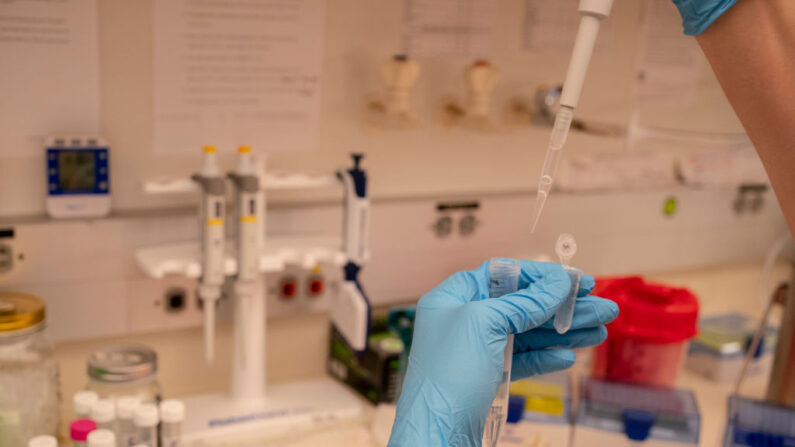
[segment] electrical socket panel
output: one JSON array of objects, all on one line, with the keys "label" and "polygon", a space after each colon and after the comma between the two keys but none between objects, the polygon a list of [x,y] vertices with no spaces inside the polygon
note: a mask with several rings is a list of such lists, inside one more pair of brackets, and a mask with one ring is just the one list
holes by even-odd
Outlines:
[{"label": "electrical socket panel", "polygon": [[[761,260],[772,243],[787,229],[778,207],[765,206],[755,213],[735,214],[736,188],[681,189],[581,195],[559,193],[547,205],[540,227],[531,236],[528,229],[534,196],[519,194],[473,196],[467,201],[478,204],[476,230],[464,238],[453,223],[450,237],[439,238],[431,225],[439,216],[439,198],[374,202],[372,207],[371,258],[360,274],[362,283],[373,305],[408,302],[422,295],[457,270],[472,269],[493,256],[527,258],[550,252],[560,232],[574,233],[582,247],[576,266],[593,275],[631,274]],[[196,239],[195,214],[118,216],[95,220],[34,220],[0,225],[0,242],[13,248],[12,270],[0,274],[0,289],[37,295],[47,302],[47,319],[51,337],[58,342],[201,326],[203,315],[196,298],[197,280],[178,277],[148,278],[134,258],[139,248]],[[342,290],[342,267],[323,264],[318,271],[289,264],[285,271],[265,274],[268,318],[286,317],[303,313],[328,311],[332,294]],[[339,234],[342,217],[340,207],[316,205],[268,210],[268,228],[272,235]],[[178,310],[168,306],[167,292],[183,290],[186,298]],[[219,322],[229,322],[232,301],[226,297],[219,303]],[[295,285],[293,299],[283,299],[279,286],[291,278]],[[315,296],[307,292],[313,278],[323,279],[322,291]],[[677,205],[675,214],[666,212],[673,196]]]},{"label": "electrical socket panel", "polygon": [[268,317],[282,317],[301,314],[328,312],[331,294],[340,293],[342,279],[342,269],[336,266],[321,264],[310,269],[306,269],[298,266],[289,266],[282,272],[266,275],[267,305]]},{"label": "electrical socket panel", "polygon": [[[157,331],[167,327],[173,329],[198,326],[202,324],[203,316],[202,306],[197,294],[197,280],[178,276],[169,276],[161,280],[145,279],[130,281],[128,299],[129,331],[137,333]],[[339,293],[342,276],[341,268],[329,265],[318,265],[308,270],[297,266],[289,266],[282,272],[265,274],[265,278],[267,318],[277,318],[309,313],[320,313],[329,311],[330,294]],[[218,303],[217,319],[231,321],[232,299],[225,293]]]}]

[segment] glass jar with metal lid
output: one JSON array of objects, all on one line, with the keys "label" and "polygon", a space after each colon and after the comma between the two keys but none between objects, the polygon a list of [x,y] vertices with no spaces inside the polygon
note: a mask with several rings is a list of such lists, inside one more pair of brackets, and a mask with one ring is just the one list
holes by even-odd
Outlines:
[{"label": "glass jar with metal lid", "polygon": [[123,397],[137,397],[143,403],[156,403],[160,401],[161,392],[157,377],[157,355],[155,351],[148,347],[140,345],[119,345],[104,348],[94,352],[87,358],[87,371],[90,381],[86,389],[94,391],[98,394],[100,398],[117,399]]},{"label": "glass jar with metal lid", "polygon": [[0,446],[25,446],[29,439],[41,434],[56,435],[58,430],[60,397],[58,366],[54,354],[54,346],[46,335],[45,324],[45,303],[40,299],[30,295],[12,292],[0,292]]}]

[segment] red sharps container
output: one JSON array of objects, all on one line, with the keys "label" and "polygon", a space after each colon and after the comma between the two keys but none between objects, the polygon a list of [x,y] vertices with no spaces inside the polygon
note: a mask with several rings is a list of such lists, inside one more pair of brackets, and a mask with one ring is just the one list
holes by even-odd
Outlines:
[{"label": "red sharps container", "polygon": [[593,376],[606,380],[672,387],[686,355],[687,341],[696,335],[699,305],[696,297],[690,290],[645,282],[641,277],[620,278],[607,278],[598,280],[594,294],[614,301],[619,305],[620,313],[616,320],[607,326],[609,334],[607,340],[596,348],[593,365]]}]

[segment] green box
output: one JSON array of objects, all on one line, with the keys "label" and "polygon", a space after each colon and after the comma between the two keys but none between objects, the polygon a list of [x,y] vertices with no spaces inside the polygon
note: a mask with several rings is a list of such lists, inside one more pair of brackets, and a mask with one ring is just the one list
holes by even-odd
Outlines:
[{"label": "green box", "polygon": [[330,349],[327,368],[330,375],[349,386],[374,404],[383,403],[395,403],[399,392],[401,377],[401,357],[405,346],[398,336],[387,330],[386,319],[375,319],[371,327],[371,334],[368,339],[367,349],[362,353],[358,354],[354,351],[335,327],[331,324]]}]

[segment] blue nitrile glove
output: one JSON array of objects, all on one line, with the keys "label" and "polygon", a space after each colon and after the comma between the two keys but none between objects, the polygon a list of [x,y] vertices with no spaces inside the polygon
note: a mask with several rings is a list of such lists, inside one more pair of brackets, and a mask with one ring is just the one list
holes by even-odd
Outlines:
[{"label": "blue nitrile glove", "polygon": [[568,368],[575,362],[575,353],[568,348],[592,346],[601,343],[607,335],[604,325],[617,317],[618,308],[612,301],[586,296],[594,286],[594,278],[583,274],[571,330],[562,336],[553,330],[551,317],[564,300],[570,288],[569,277],[558,264],[523,261],[518,292],[500,298],[488,299],[488,262],[473,271],[464,271],[454,274],[422,298],[417,306],[414,334],[408,369],[398,404],[395,422],[389,443],[389,447],[408,446],[481,446],[485,420],[501,380],[507,335],[515,333],[512,380]]},{"label": "blue nitrile glove", "polygon": [[736,0],[673,0],[673,2],[678,8],[683,20],[683,25],[685,34],[690,35],[698,35],[702,33],[719,17],[738,1]]}]

